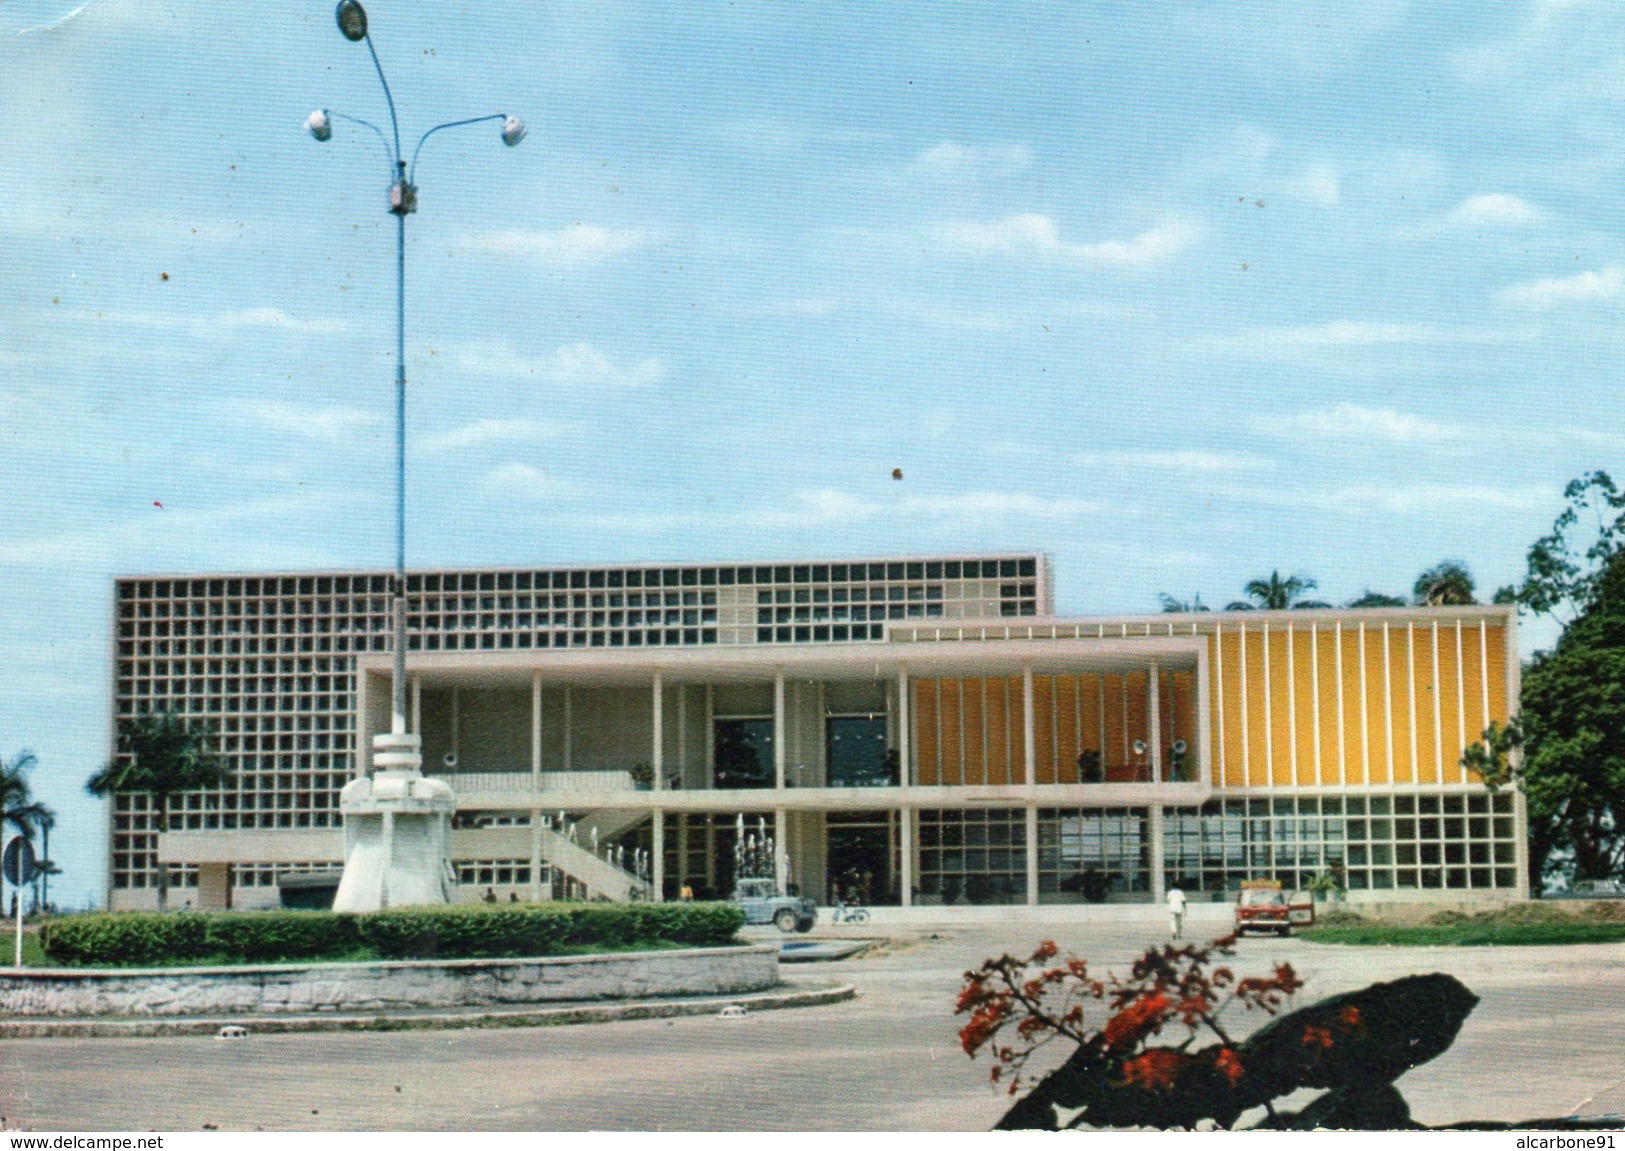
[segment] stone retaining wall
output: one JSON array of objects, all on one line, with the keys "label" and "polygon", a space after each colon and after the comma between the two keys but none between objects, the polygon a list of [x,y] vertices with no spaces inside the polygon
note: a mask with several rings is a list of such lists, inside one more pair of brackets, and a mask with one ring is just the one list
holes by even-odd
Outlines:
[{"label": "stone retaining wall", "polygon": [[767,990],[779,984],[777,944],[536,959],[376,962],[235,967],[111,969],[34,969],[0,972],[0,1015],[161,1017],[212,1014],[244,1015],[517,1005],[685,995],[722,995]]}]

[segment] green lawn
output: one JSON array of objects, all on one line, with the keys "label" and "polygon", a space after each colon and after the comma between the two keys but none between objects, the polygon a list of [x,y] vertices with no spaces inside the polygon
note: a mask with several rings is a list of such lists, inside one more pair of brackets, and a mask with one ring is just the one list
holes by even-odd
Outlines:
[{"label": "green lawn", "polygon": [[[22,953],[24,967],[40,967],[51,966],[40,947],[36,928],[25,927],[23,935],[23,946]],[[8,968],[12,967],[16,952],[16,936],[14,923],[7,923],[4,930],[0,932],[0,966]]]},{"label": "green lawn", "polygon": [[1356,945],[1440,946],[1555,945],[1625,941],[1625,923],[1565,919],[1551,922],[1469,922],[1447,925],[1395,926],[1375,924],[1348,926],[1320,927],[1301,932],[1300,937],[1311,942]]}]

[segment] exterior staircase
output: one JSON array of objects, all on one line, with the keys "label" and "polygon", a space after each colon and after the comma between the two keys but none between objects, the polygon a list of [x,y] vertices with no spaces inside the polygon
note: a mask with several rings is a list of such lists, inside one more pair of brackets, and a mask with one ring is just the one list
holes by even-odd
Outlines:
[{"label": "exterior staircase", "polygon": [[[607,861],[553,828],[542,828],[542,853],[547,863],[579,882],[586,888],[590,897],[602,896],[614,902],[625,902],[649,897],[648,885],[632,873]],[[576,825],[579,839],[584,821]],[[619,815],[624,813],[603,813]]]}]

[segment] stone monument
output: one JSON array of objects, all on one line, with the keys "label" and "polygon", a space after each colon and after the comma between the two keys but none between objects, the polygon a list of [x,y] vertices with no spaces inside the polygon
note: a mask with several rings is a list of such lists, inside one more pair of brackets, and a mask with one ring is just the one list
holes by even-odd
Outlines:
[{"label": "stone monument", "polygon": [[344,822],[345,852],[344,872],[332,908],[338,912],[368,912],[394,907],[450,903],[456,880],[450,863],[451,819],[456,807],[455,795],[447,784],[421,775],[421,737],[399,731],[374,735],[373,775],[352,780],[341,792],[340,807]]}]

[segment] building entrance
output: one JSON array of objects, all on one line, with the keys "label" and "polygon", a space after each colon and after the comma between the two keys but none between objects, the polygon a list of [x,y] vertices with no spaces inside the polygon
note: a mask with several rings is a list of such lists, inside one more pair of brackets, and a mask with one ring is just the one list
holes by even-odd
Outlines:
[{"label": "building entrance", "polygon": [[867,904],[891,905],[901,902],[894,882],[897,837],[894,813],[830,813],[826,821],[827,855],[825,896],[833,903],[837,885],[841,894],[849,899],[855,891],[858,900]]}]

